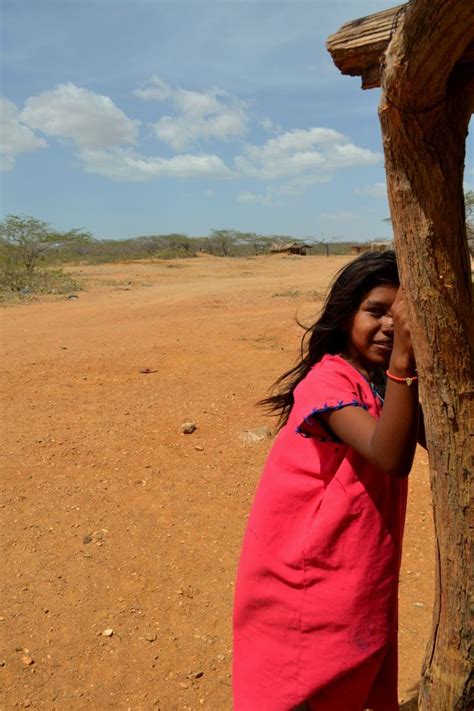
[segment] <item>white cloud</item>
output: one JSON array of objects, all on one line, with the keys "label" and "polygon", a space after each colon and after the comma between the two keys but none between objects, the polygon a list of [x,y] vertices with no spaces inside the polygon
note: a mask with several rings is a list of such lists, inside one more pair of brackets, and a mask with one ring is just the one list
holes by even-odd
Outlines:
[{"label": "white cloud", "polygon": [[212,88],[202,92],[170,87],[159,76],[154,75],[144,87],[133,91],[135,95],[144,99],[170,103],[174,109],[173,115],[165,115],[152,125],[155,135],[176,150],[181,150],[202,140],[214,139],[225,140],[241,138],[246,134],[248,118],[245,109],[245,103],[238,100],[229,93],[217,88]]},{"label": "white cloud", "polygon": [[320,217],[324,219],[333,220],[351,220],[358,219],[359,215],[348,211],[338,211],[332,212],[321,213]]},{"label": "white cloud", "polygon": [[331,129],[314,127],[309,129],[299,129],[287,132],[269,140],[262,146],[246,145],[243,155],[237,156],[235,161],[237,169],[245,175],[264,180],[274,180],[287,176],[308,175],[306,174],[325,176],[339,168],[373,164],[381,161],[381,155],[370,150],[356,146],[341,134]]},{"label": "white cloud", "polygon": [[18,155],[46,147],[47,143],[44,139],[37,136],[26,126],[22,124],[19,118],[19,110],[14,103],[5,98],[0,98],[0,148],[1,166],[2,170],[7,171],[11,170],[15,164],[15,160]]},{"label": "white cloud", "polygon": [[155,100],[164,101],[171,97],[172,92],[169,86],[157,75],[153,75],[143,88],[134,90],[134,95],[145,100]]},{"label": "white cloud", "polygon": [[245,192],[241,193],[237,196],[237,201],[242,204],[257,203],[261,203],[265,196],[255,193],[249,192]]},{"label": "white cloud", "polygon": [[260,204],[266,206],[280,206],[284,204],[282,199],[289,197],[295,197],[304,193],[309,186],[315,183],[326,182],[330,180],[325,176],[303,175],[279,184],[267,186],[263,192],[245,192],[237,195],[237,202],[244,204]]},{"label": "white cloud", "polygon": [[387,197],[387,191],[386,184],[383,180],[382,182],[377,182],[372,185],[359,188],[355,188],[354,192],[359,195],[367,195],[375,197]]},{"label": "white cloud", "polygon": [[29,98],[21,114],[21,120],[31,128],[40,130],[49,135],[73,140],[80,148],[97,149],[123,144],[134,144],[137,139],[139,121],[129,119],[112,101],[109,97],[101,95],[68,83]]},{"label": "white cloud", "polygon": [[267,117],[268,118],[261,119],[260,124],[264,129],[270,133],[278,133],[282,132],[282,128],[278,125],[274,123],[271,119]]},{"label": "white cloud", "polygon": [[119,181],[146,182],[162,177],[181,178],[209,177],[216,178],[228,177],[232,174],[219,156],[206,154],[200,155],[182,154],[168,159],[159,157],[146,157],[137,155],[129,150],[121,148],[105,149],[86,149],[81,151],[80,156],[87,172],[93,173]]},{"label": "white cloud", "polygon": [[241,204],[258,204],[267,207],[282,207],[285,203],[278,199],[278,195],[271,188],[267,188],[263,193],[256,193],[248,192],[240,193],[237,197],[237,201]]}]

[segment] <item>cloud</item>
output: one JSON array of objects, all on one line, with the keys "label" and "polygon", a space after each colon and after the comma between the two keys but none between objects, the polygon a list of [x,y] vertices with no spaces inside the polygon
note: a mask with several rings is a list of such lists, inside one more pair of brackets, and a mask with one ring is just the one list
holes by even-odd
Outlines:
[{"label": "cloud", "polygon": [[327,182],[329,179],[324,176],[303,175],[276,185],[267,186],[263,192],[245,192],[237,195],[237,202],[244,204],[260,204],[266,206],[280,206],[284,204],[283,199],[289,197],[295,197],[304,193],[309,186],[315,183]]},{"label": "cloud", "polygon": [[320,217],[324,219],[333,220],[351,220],[358,219],[360,216],[352,212],[346,211],[337,211],[335,212],[331,212],[321,213]]},{"label": "cloud", "polygon": [[155,100],[164,101],[171,97],[172,91],[168,85],[157,75],[153,75],[143,88],[134,90],[133,94],[136,96],[145,100]]},{"label": "cloud", "polygon": [[298,129],[284,133],[267,141],[263,146],[246,145],[242,155],[236,157],[235,162],[237,169],[245,175],[264,180],[275,180],[283,177],[307,174],[325,176],[340,168],[373,164],[381,161],[381,155],[370,150],[356,146],[340,133],[328,128],[313,127],[309,129]]},{"label": "cloud", "polygon": [[282,132],[282,128],[278,125],[274,123],[269,117],[263,119],[259,122],[263,129],[270,133],[280,133]]},{"label": "cloud", "polygon": [[387,190],[385,181],[377,182],[372,185],[354,189],[354,192],[359,195],[367,195],[375,197],[387,197]]},{"label": "cloud", "polygon": [[15,164],[16,157],[21,154],[34,151],[38,149],[46,147],[47,143],[44,139],[37,136],[26,126],[21,122],[19,116],[20,112],[14,103],[5,98],[0,98],[0,145],[1,169],[5,171],[12,170]]},{"label": "cloud", "polygon": [[237,197],[237,202],[244,204],[258,203],[262,204],[264,200],[265,196],[261,194],[249,192],[239,193]]},{"label": "cloud", "polygon": [[100,95],[70,83],[63,84],[28,99],[20,116],[21,120],[31,128],[40,130],[48,135],[71,139],[81,148],[98,149],[124,144],[133,144],[137,141],[139,121],[129,119],[112,101],[109,97]]},{"label": "cloud", "polygon": [[242,137],[246,134],[248,118],[245,109],[245,103],[238,100],[226,91],[216,88],[201,92],[178,88],[173,88],[167,84],[158,76],[154,74],[143,88],[134,90],[134,94],[143,99],[170,103],[174,109],[173,115],[165,115],[151,125],[156,136],[176,150],[182,150],[203,140],[216,139],[225,141]]},{"label": "cloud", "polygon": [[188,154],[178,155],[168,159],[159,157],[146,157],[138,155],[128,149],[118,148],[111,149],[86,149],[81,151],[80,155],[86,171],[119,181],[146,182],[159,178],[167,177],[176,178],[194,178],[198,177],[215,178],[229,177],[231,173],[220,157],[213,155],[194,155]]}]

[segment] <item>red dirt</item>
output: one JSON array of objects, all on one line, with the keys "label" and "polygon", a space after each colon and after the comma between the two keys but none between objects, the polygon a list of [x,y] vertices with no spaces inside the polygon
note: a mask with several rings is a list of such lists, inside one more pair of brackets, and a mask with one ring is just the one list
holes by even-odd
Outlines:
[{"label": "red dirt", "polygon": [[[295,360],[301,333],[293,317],[312,317],[331,276],[347,257],[275,257],[248,259],[215,259],[208,257],[179,261],[86,267],[71,270],[87,285],[76,300],[53,298],[3,309],[4,421],[6,444],[2,455],[3,585],[0,629],[3,639],[1,709],[26,708],[45,710],[230,710],[231,612],[234,574],[243,530],[259,474],[271,440],[249,443],[244,432],[273,424],[254,405],[278,375]],[[431,621],[433,581],[433,538],[426,452],[420,451],[410,478],[410,500],[401,583],[400,688],[402,699],[412,698]],[[193,434],[181,434],[181,423],[192,420],[199,426]],[[112,628],[112,637],[100,634]]]}]

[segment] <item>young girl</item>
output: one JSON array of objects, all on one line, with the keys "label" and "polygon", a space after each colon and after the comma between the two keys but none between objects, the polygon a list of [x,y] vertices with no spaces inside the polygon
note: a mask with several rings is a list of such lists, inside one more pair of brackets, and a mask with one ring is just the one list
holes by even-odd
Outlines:
[{"label": "young girl", "polygon": [[363,711],[397,711],[397,590],[406,502],[407,480],[416,447],[418,426],[418,391],[414,357],[394,252],[364,254],[344,267],[335,279],[319,319],[304,335],[301,361],[277,381],[281,391],[263,402],[280,416],[281,429],[268,458],[249,519],[237,577],[234,616],[234,711]]}]

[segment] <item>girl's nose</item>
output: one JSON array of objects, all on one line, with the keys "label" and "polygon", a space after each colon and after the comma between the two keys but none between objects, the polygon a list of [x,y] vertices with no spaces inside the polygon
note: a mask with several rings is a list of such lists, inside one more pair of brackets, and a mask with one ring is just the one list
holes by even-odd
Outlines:
[{"label": "girl's nose", "polygon": [[392,331],[393,329],[393,319],[391,315],[386,315],[382,317],[381,323],[381,327],[383,331]]}]

